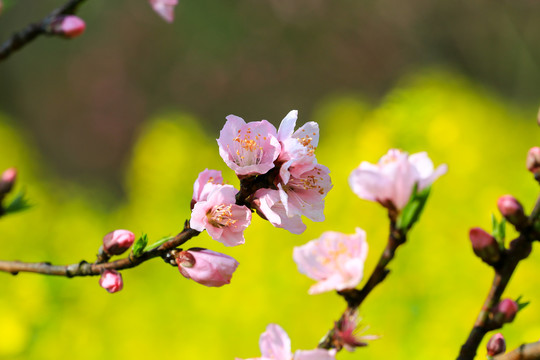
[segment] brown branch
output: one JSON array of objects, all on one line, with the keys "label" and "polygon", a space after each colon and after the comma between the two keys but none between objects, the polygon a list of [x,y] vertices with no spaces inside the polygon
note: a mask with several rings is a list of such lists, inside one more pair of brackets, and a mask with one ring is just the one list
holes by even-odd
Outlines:
[{"label": "brown branch", "polygon": [[[353,315],[373,289],[384,280],[390,271],[387,266],[394,257],[398,247],[406,242],[406,233],[402,230],[397,229],[395,225],[395,221],[391,220],[389,238],[385,249],[381,255],[380,259],[368,280],[361,290],[353,289],[337,292],[347,300],[347,307],[337,324],[341,324],[345,319]],[[319,343],[318,348],[329,349],[334,348],[341,349],[342,345],[336,335],[335,331],[336,327],[333,327]]]},{"label": "brown branch", "polygon": [[186,226],[183,231],[170,240],[158,247],[149,251],[145,252],[138,257],[134,257],[131,253],[126,257],[115,261],[103,263],[89,263],[83,260],[79,263],[68,265],[53,265],[49,263],[28,263],[17,261],[0,261],[0,270],[15,275],[21,272],[30,272],[43,274],[69,277],[82,276],[95,276],[100,275],[105,270],[121,270],[135,267],[144,262],[153,258],[159,257],[163,257],[170,251],[180,246],[193,237],[201,233]]},{"label": "brown branch", "polygon": [[86,0],[70,0],[60,7],[54,10],[44,18],[38,22],[27,25],[25,28],[13,34],[10,38],[0,45],[0,61],[4,60],[9,57],[12,53],[26,45],[41,35],[54,35],[49,30],[51,24],[58,16],[74,14],[80,4]]},{"label": "brown branch", "polygon": [[492,358],[495,360],[540,360],[540,342],[534,342],[536,343],[524,344],[518,348],[508,353],[499,355]]},{"label": "brown branch", "polygon": [[502,256],[498,263],[494,265],[495,273],[491,288],[486,298],[475,323],[466,341],[461,348],[458,358],[458,360],[471,360],[475,357],[478,346],[487,332],[501,327],[501,324],[495,324],[489,319],[490,312],[499,302],[501,297],[509,282],[511,277],[520,261],[526,258],[530,254],[532,247],[532,242],[537,239],[538,235],[534,228],[533,221],[538,214],[538,210],[540,207],[540,197],[539,197],[527,224],[522,228],[517,229],[520,233],[519,237],[512,241],[509,248],[503,252]]}]

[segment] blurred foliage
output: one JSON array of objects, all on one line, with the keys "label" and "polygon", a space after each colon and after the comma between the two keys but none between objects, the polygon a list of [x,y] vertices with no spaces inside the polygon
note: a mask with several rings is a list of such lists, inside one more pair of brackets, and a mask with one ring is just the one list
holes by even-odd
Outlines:
[{"label": "blurred foliage", "polygon": [[[435,183],[422,217],[391,265],[392,273],[371,295],[361,308],[362,323],[370,326],[368,333],[383,336],[366,348],[338,354],[338,359],[429,359],[454,357],[466,338],[491,283],[491,270],[472,254],[467,235],[469,227],[481,226],[489,230],[498,195],[512,193],[530,210],[539,191],[523,163],[528,149],[539,141],[535,109],[517,109],[457,75],[438,71],[429,71],[403,80],[378,106],[372,106],[356,95],[340,95],[323,100],[308,120],[300,114],[300,124],[311,119],[320,123],[321,139],[317,153],[319,162],[331,168],[334,187],[326,200],[326,222],[308,224],[308,231],[297,237],[256,217],[246,232],[246,245],[228,248],[210,239],[205,233],[188,243],[233,255],[241,264],[230,285],[222,288],[206,288],[183,278],[176,269],[157,259],[123,273],[125,285],[121,292],[111,295],[99,287],[97,278],[66,279],[26,274],[0,274],[0,359],[144,359],[148,358],[219,359],[259,357],[258,339],[268,323],[279,323],[291,337],[293,349],[312,349],[344,310],[344,301],[332,292],[310,297],[306,293],[312,281],[298,272],[291,256],[292,248],[319,236],[326,229],[352,233],[357,225],[367,231],[370,251],[365,269],[371,270],[384,246],[388,228],[385,211],[378,205],[358,199],[348,187],[347,177],[362,160],[374,162],[392,146],[411,152],[427,151],[435,164],[448,163],[449,172]],[[114,229],[127,228],[138,234],[147,233],[150,243],[179,231],[188,215],[193,183],[198,173],[207,167],[222,170],[227,181],[237,186],[234,174],[223,164],[216,148],[217,133],[205,134],[198,120],[186,113],[170,112],[149,120],[141,130],[125,175],[127,199],[115,206],[104,191],[74,186],[44,169],[31,142],[6,118],[0,118],[0,169],[15,166],[34,206],[31,210],[0,219],[2,259],[64,263],[93,260],[104,234]],[[520,266],[505,296],[515,298],[520,295],[532,303],[503,331],[510,349],[540,337],[540,289],[531,278],[540,272],[540,255],[537,250]],[[485,354],[480,348],[478,359]]]}]

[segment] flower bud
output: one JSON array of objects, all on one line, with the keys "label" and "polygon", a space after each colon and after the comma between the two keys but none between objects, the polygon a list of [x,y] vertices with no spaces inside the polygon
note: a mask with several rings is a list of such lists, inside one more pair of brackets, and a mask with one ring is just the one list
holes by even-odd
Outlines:
[{"label": "flower bud", "polygon": [[501,253],[499,245],[494,237],[481,228],[472,228],[469,233],[469,235],[472,245],[474,253],[479,257],[485,262],[491,265],[497,262],[500,258]]},{"label": "flower bud", "polygon": [[116,230],[111,232],[104,236],[103,241],[103,249],[107,255],[117,255],[121,254],[131,247],[135,239],[135,235],[131,231],[125,230]]},{"label": "flower bud", "polygon": [[53,20],[51,27],[51,32],[54,34],[61,35],[67,38],[72,38],[76,37],[80,35],[84,32],[86,26],[84,21],[80,18],[71,14],[66,16],[60,16]]},{"label": "flower bud", "polygon": [[231,278],[239,263],[233,258],[224,254],[205,249],[197,248],[193,248],[186,251],[179,252],[176,259],[180,273],[185,277],[206,286],[213,287],[219,287],[230,283]]},{"label": "flower bud", "polygon": [[16,178],[17,174],[17,170],[14,168],[9,168],[3,172],[0,178],[0,192],[1,194],[5,194],[9,193],[12,189],[14,185]]},{"label": "flower bud", "polygon": [[487,352],[488,356],[493,356],[497,355],[502,354],[506,351],[506,345],[505,340],[502,334],[501,333],[497,333],[491,337],[487,344]]},{"label": "flower bud", "polygon": [[107,290],[110,293],[114,293],[123,289],[123,282],[122,277],[120,273],[114,270],[105,270],[101,276],[99,282],[100,286]]},{"label": "flower bud", "polygon": [[499,198],[497,202],[498,208],[501,213],[505,218],[509,222],[515,226],[522,226],[527,223],[527,218],[524,213],[524,210],[522,206],[513,196],[509,195],[504,195]]},{"label": "flower bud", "polygon": [[503,325],[501,324],[512,322],[516,315],[519,309],[518,303],[508,298],[505,299],[501,300],[493,311],[493,320],[498,324]]},{"label": "flower bud", "polygon": [[533,173],[537,173],[540,172],[540,147],[532,147],[529,151],[527,156],[526,165],[528,170]]}]

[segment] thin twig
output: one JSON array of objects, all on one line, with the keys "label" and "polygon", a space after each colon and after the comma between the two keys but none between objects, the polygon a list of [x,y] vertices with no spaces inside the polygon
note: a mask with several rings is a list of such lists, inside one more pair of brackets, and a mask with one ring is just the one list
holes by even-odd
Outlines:
[{"label": "thin twig", "polygon": [[524,228],[520,229],[520,235],[510,243],[510,248],[504,251],[500,261],[494,267],[495,273],[491,288],[486,298],[475,323],[466,341],[461,348],[457,360],[471,360],[475,357],[478,346],[487,332],[499,328],[501,324],[493,324],[489,317],[491,310],[497,305],[515,270],[520,261],[526,258],[530,254],[532,246],[532,242],[538,239],[532,221],[537,216],[537,212],[540,207],[540,196],[536,202],[535,208],[529,218],[529,222]]},{"label": "thin twig", "polygon": [[534,342],[536,343],[524,344],[518,348],[508,353],[499,355],[492,358],[495,360],[540,360],[540,342]]},{"label": "thin twig", "polygon": [[30,272],[43,274],[69,277],[82,276],[95,276],[100,275],[105,270],[120,270],[134,267],[150,259],[158,257],[162,257],[171,250],[180,246],[193,237],[201,233],[187,227],[175,237],[157,248],[151,250],[143,253],[138,257],[134,257],[132,253],[126,257],[115,261],[103,263],[89,263],[85,261],[76,264],[66,265],[53,265],[49,263],[29,263],[17,261],[0,261],[0,270],[15,275],[21,272]]},{"label": "thin twig", "polygon": [[[366,283],[361,290],[352,289],[339,292],[345,299],[348,305],[346,309],[338,322],[338,326],[347,318],[353,315],[373,289],[384,280],[390,271],[387,266],[394,257],[398,247],[406,242],[406,233],[396,228],[395,221],[391,221],[389,238],[385,249],[381,255],[378,263]],[[335,348],[340,349],[341,345],[335,334],[335,327],[326,334],[317,347],[324,349],[328,349]]]},{"label": "thin twig", "polygon": [[0,61],[4,60],[9,57],[12,53],[26,45],[39,36],[45,34],[50,35],[54,35],[47,31],[50,25],[58,16],[74,14],[80,4],[81,4],[86,0],[71,0],[60,7],[54,10],[48,15],[40,21],[35,23],[30,24],[18,32],[14,33],[10,38],[0,45]]}]

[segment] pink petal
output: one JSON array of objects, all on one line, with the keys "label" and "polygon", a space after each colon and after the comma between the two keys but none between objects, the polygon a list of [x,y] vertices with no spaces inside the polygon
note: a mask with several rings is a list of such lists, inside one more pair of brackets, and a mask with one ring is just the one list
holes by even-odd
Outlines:
[{"label": "pink petal", "polygon": [[314,350],[298,350],[294,353],[293,360],[335,360],[335,355],[334,351],[321,349],[316,349]]},{"label": "pink petal", "polygon": [[261,351],[262,356],[270,358],[274,360],[290,360],[291,356],[291,345],[290,340],[287,334],[279,325],[275,324],[269,324],[265,332],[261,335],[259,343]]},{"label": "pink petal", "polygon": [[285,117],[282,121],[280,125],[278,130],[277,137],[279,141],[282,141],[292,136],[297,119],[298,115],[298,111],[296,110],[291,110]]}]

